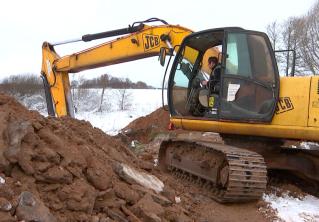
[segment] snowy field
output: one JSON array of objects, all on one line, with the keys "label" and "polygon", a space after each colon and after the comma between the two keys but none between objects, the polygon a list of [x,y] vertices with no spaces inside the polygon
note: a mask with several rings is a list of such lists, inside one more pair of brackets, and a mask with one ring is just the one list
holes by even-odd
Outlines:
[{"label": "snowy field", "polygon": [[[125,91],[114,89],[106,89],[103,100],[101,105],[101,94],[102,90],[98,89],[91,89],[89,90],[79,90],[72,92],[75,106],[77,111],[75,115],[76,119],[86,120],[90,122],[93,126],[102,129],[106,134],[115,135],[125,126],[135,119],[150,113],[162,106],[162,99],[161,90],[155,89],[130,89]],[[280,196],[273,194],[266,194],[262,197],[265,202],[269,203],[269,207],[273,208],[277,213],[278,218],[283,221],[290,222],[319,222],[319,199],[309,195],[299,199],[285,194],[285,195]],[[20,99],[29,109],[37,110],[43,115],[47,116],[45,101],[39,94],[31,97],[21,97]]]},{"label": "snowy field", "polygon": [[[93,126],[99,128],[109,135],[115,135],[124,127],[137,118],[144,116],[154,111],[162,106],[162,89],[107,89],[105,90],[102,103],[101,102],[101,97],[102,89],[82,89],[73,91],[72,92],[74,105],[76,110],[75,116],[77,119],[89,121]],[[31,97],[21,97],[20,100],[26,106],[30,109],[39,111],[42,115],[47,116],[45,100],[41,95],[35,95]],[[164,94],[166,102],[166,90]]]},{"label": "snowy field", "polygon": [[[116,135],[118,132],[132,121],[142,116],[149,114],[162,106],[162,91],[157,89],[129,89],[124,92],[124,90],[110,89],[105,91],[105,94],[102,105],[102,111],[99,110],[101,90],[92,90],[88,100],[84,101],[78,101],[76,105],[79,109],[75,116],[78,119],[90,121],[92,125],[101,129],[108,134],[112,135]],[[99,95],[97,99],[94,95]]]}]

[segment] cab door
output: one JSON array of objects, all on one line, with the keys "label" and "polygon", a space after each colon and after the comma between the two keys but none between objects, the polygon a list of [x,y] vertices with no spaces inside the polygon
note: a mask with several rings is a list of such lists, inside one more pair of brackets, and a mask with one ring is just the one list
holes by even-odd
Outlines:
[{"label": "cab door", "polygon": [[219,119],[234,120],[248,122],[270,122],[274,114],[276,105],[278,100],[279,90],[279,75],[273,51],[269,40],[266,34],[252,31],[225,31],[225,35],[223,53],[221,79],[220,104],[219,105]]}]

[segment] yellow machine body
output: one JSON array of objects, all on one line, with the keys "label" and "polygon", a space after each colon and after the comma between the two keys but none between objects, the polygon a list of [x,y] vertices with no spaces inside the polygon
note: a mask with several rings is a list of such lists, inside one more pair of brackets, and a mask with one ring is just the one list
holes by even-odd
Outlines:
[{"label": "yellow machine body", "polygon": [[[54,48],[51,44],[44,42],[42,48],[43,53],[41,74],[47,78],[49,86],[55,113],[58,117],[68,115],[73,116],[73,105],[70,90],[69,73],[75,73],[84,70],[126,62],[158,55],[162,47],[170,48],[176,51],[179,47],[173,47],[180,45],[185,37],[193,32],[189,29],[181,26],[167,25],[152,26],[144,25],[142,30],[115,39],[88,49],[65,56],[61,57],[55,52]],[[260,123],[240,122],[232,120],[219,120],[200,118],[192,116],[171,116],[171,121],[176,126],[188,130],[195,130],[234,134],[272,137],[310,140],[319,141],[319,89],[318,85],[319,77],[314,76],[310,77],[282,77],[280,80],[280,93],[276,111],[271,123]],[[216,49],[209,49],[204,56],[202,67],[203,71],[208,71],[208,65],[206,61],[208,57],[213,55],[218,56],[220,52]],[[194,62],[198,54],[190,47],[185,56],[189,61]]]},{"label": "yellow machine body", "polygon": [[319,141],[319,87],[319,77],[315,76],[310,77],[282,77],[280,80],[280,94],[275,114],[271,123],[269,124],[222,121],[189,118],[171,117],[171,122],[177,126],[187,130],[193,130],[224,133],[232,134],[261,136],[279,138],[301,139],[306,140]]}]

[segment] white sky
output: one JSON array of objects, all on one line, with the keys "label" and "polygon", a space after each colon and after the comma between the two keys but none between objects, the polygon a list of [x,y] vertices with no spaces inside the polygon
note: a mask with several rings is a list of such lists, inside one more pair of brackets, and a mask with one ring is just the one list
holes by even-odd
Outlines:
[{"label": "white sky", "polygon": [[[143,0],[91,0],[87,1],[77,0],[19,0],[1,1],[0,14],[0,79],[15,74],[33,73],[38,74],[41,68],[41,46],[43,41],[55,42],[75,38],[79,38],[83,35],[115,29],[124,28],[136,21],[141,21],[153,17],[161,18],[174,25],[178,24],[196,31],[205,29],[229,26],[238,26],[248,29],[265,31],[266,25],[274,21],[281,22],[292,16],[299,16],[306,13],[317,0],[265,0],[261,1],[255,0],[199,0],[193,1],[161,0],[157,1]],[[82,72],[76,75],[88,78],[107,73],[113,76],[130,78],[133,82],[142,81],[154,86],[160,86],[165,69],[158,64],[157,57],[151,58]],[[57,52],[61,55],[69,54],[92,45],[92,43],[80,43],[56,47]]]}]

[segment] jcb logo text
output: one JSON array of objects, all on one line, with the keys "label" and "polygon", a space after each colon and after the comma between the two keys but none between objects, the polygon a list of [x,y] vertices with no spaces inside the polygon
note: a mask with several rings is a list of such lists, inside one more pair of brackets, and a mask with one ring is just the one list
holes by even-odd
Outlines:
[{"label": "jcb logo text", "polygon": [[280,97],[277,104],[276,110],[276,114],[278,114],[289,111],[294,109],[293,105],[290,98],[288,97]]},{"label": "jcb logo text", "polygon": [[147,51],[157,47],[160,45],[160,41],[159,36],[153,35],[148,35],[147,34],[143,35],[144,50]]}]

